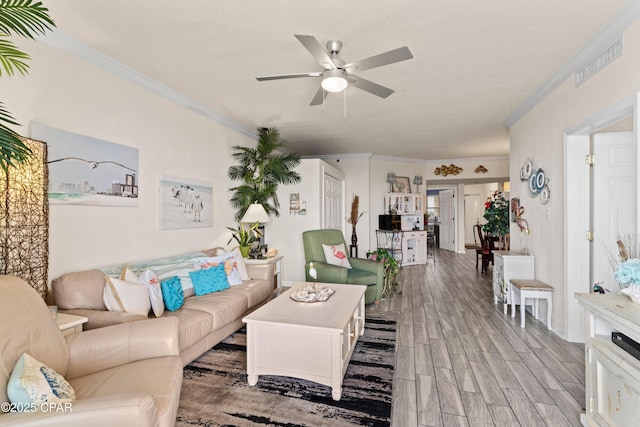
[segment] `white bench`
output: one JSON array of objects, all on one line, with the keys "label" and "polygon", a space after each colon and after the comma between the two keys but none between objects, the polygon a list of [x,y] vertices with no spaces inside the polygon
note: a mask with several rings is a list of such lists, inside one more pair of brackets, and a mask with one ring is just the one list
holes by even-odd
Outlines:
[{"label": "white bench", "polygon": [[[525,328],[525,305],[532,305],[532,313],[535,319],[539,319],[539,300],[543,299],[547,301],[547,327],[551,331],[552,298],[553,288],[545,283],[538,280],[510,279],[511,289],[510,299],[512,303],[511,308],[511,316],[515,318],[516,305],[520,305],[521,319],[521,327]],[[532,300],[527,303],[527,299]]]}]

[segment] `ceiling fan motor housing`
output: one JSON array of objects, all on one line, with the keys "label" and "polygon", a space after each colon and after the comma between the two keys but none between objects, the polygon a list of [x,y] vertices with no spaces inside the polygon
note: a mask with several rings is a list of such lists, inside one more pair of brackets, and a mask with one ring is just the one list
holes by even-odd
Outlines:
[{"label": "ceiling fan motor housing", "polygon": [[328,52],[335,55],[339,53],[342,47],[342,42],[339,40],[329,40],[326,44]]}]

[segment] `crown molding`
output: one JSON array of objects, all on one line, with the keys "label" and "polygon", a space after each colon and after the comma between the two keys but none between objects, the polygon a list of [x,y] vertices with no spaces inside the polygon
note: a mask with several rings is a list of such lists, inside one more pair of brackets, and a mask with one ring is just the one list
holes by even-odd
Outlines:
[{"label": "crown molding", "polygon": [[373,153],[350,153],[346,154],[332,154],[316,155],[302,156],[302,158],[310,158],[326,160],[340,159],[359,158],[371,158],[373,155]]},{"label": "crown molding", "polygon": [[489,156],[485,157],[464,158],[452,159],[437,159],[425,161],[425,164],[430,165],[439,165],[447,163],[468,163],[466,162],[475,163],[479,162],[482,163],[490,161],[509,161],[511,157],[507,156]]},{"label": "crown molding", "polygon": [[630,0],[620,11],[572,55],[562,66],[531,95],[505,120],[504,124],[509,128],[522,118],[569,77],[601,51],[605,47],[617,38],[621,37],[625,30],[637,20],[640,16],[640,1]]},{"label": "crown molding", "polygon": [[316,158],[325,160],[328,159],[369,158],[367,159],[420,164],[431,165],[439,165],[443,163],[481,162],[494,161],[509,161],[509,156],[500,156],[452,159],[435,159],[431,160],[410,158],[390,156],[378,155],[371,153],[350,153],[348,154],[334,154],[318,155],[302,156],[302,158]]},{"label": "crown molding", "polygon": [[66,34],[57,28],[53,31],[46,34],[37,36],[38,40],[48,44],[75,57],[151,92],[176,104],[184,107],[210,120],[218,123],[234,131],[257,141],[258,137],[257,132],[219,114],[214,111],[177,91],[168,87],[130,67]]}]

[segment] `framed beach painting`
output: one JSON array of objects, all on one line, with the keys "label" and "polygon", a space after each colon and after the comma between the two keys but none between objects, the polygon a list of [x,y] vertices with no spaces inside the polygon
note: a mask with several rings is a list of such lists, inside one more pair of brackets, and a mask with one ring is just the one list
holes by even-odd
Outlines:
[{"label": "framed beach painting", "polygon": [[139,194],[138,149],[32,123],[31,134],[33,138],[47,143],[48,149],[49,186],[48,197],[50,204],[65,204],[137,207]]},{"label": "framed beach painting", "polygon": [[213,187],[211,183],[185,178],[163,175],[160,179],[160,229],[176,229],[210,227],[213,225]]}]

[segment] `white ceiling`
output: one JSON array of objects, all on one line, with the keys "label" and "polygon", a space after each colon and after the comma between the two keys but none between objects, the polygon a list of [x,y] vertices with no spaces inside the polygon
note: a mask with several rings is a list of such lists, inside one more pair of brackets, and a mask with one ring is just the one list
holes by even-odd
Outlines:
[{"label": "white ceiling", "polygon": [[[193,100],[201,106],[254,132],[257,126],[276,126],[289,144],[289,148],[304,155],[364,153],[426,160],[505,156],[509,154],[509,133],[503,122],[626,4],[624,0],[498,0],[480,1],[458,0],[324,0],[320,1],[280,0],[263,1],[253,0],[51,0],[45,1],[60,31]],[[322,68],[295,38],[294,34],[313,34],[323,46],[330,38],[343,41],[341,56],[347,63],[406,45],[413,52],[414,59],[362,72],[361,76],[396,91],[385,100],[350,86],[346,92],[346,119],[343,94],[329,94],[324,106],[308,106],[321,81],[317,78],[257,82],[255,76],[318,71]]]}]

